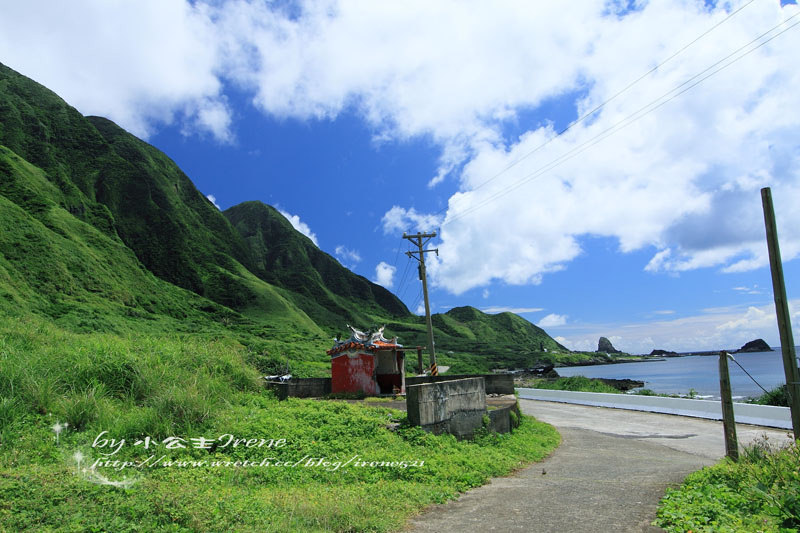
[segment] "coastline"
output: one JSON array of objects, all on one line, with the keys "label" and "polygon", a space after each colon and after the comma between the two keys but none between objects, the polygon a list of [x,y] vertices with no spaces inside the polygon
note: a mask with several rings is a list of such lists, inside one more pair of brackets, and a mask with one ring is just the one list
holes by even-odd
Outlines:
[{"label": "coastline", "polygon": [[554,365],[554,368],[561,368],[581,366],[590,366],[609,365],[633,363],[663,361],[667,360],[662,356],[651,357],[647,356],[641,356],[638,358],[624,359],[612,361],[604,360],[593,360],[578,362],[560,362]]}]

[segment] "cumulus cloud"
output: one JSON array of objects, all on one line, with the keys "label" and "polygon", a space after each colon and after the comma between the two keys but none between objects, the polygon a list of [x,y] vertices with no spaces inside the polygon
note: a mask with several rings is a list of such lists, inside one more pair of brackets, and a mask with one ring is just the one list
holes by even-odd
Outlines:
[{"label": "cumulus cloud", "polygon": [[350,249],[343,245],[338,245],[335,249],[334,253],[338,260],[345,266],[346,266],[352,270],[362,259],[358,251]]},{"label": "cumulus cloud", "polygon": [[[455,189],[442,213],[422,213],[409,206],[396,205],[383,216],[384,232],[440,229],[440,259],[431,259],[432,282],[456,294],[499,280],[512,285],[540,283],[544,275],[562,269],[582,253],[581,240],[588,235],[615,238],[621,253],[647,249],[652,255],[644,270],[674,274],[703,267],[738,273],[768,264],[758,188],[772,186],[785,261],[800,255],[800,165],[795,139],[800,135],[800,115],[785,110],[800,108],[800,31],[792,29],[752,52],[694,86],[720,59],[800,11],[800,7],[757,1],[620,95],[618,91],[725,18],[737,4],[695,0],[624,3],[595,0],[574,0],[568,10],[553,2],[410,1],[399,4],[361,0],[300,1],[291,6],[252,0],[207,1],[151,0],[131,4],[88,1],[55,4],[38,1],[8,3],[0,20],[0,52],[4,62],[56,90],[85,113],[104,114],[142,136],[162,124],[180,122],[188,133],[206,132],[227,143],[233,139],[231,113],[224,91],[230,85],[252,96],[252,103],[268,115],[301,119],[333,119],[344,111],[359,113],[382,142],[395,142],[424,137],[440,148],[438,167],[429,178],[429,186]],[[598,112],[557,138],[558,124],[525,122],[552,102],[568,107],[575,118],[605,102]]]},{"label": "cumulus cloud", "polygon": [[217,203],[215,195],[209,194],[205,196],[217,209],[221,210],[221,208]]},{"label": "cumulus cloud", "polygon": [[394,284],[394,278],[397,268],[382,261],[376,266],[374,282],[388,289],[392,288]]},{"label": "cumulus cloud", "polygon": [[[796,12],[765,4],[727,22],[712,35],[603,108],[599,113],[557,138],[551,124],[540,126],[509,142],[486,136],[469,138],[470,155],[459,176],[460,191],[451,196],[442,226],[436,283],[456,294],[498,279],[510,284],[540,284],[543,275],[561,269],[581,253],[581,238],[586,235],[615,237],[621,253],[653,248],[652,260],[643,266],[647,271],[674,273],[713,266],[727,272],[737,272],[767,265],[759,187],[772,186],[784,244],[784,260],[800,253],[800,213],[790,207],[800,200],[798,157],[791,138],[800,133],[800,117],[780,111],[799,106],[800,61],[791,50],[800,43],[800,32],[789,32],[751,54],[673,100],[660,99],[749,39]],[[566,87],[580,92],[574,103],[577,115],[607,100],[631,80],[728,14],[720,7],[708,11],[693,3],[650,3],[633,13],[611,18],[598,15],[591,22],[584,49],[568,63],[581,71],[581,83],[572,78],[563,65],[545,63],[543,75],[560,79],[564,85],[538,85],[555,97]],[[385,218],[392,220],[403,214],[397,206]],[[622,122],[626,117],[642,115],[637,122]],[[666,102],[661,108],[646,107],[652,102]],[[653,110],[647,114],[634,114],[639,109]],[[523,105],[522,100],[515,100],[514,110]]]},{"label": "cumulus cloud", "polygon": [[291,214],[283,210],[279,209],[279,212],[291,223],[295,230],[301,233],[307,237],[312,241],[315,246],[319,247],[317,236],[313,233],[308,225],[300,220],[299,216]]},{"label": "cumulus cloud", "polygon": [[217,72],[221,64],[219,37],[207,5],[179,0],[146,0],[134,2],[108,2],[93,0],[54,3],[41,0],[7,3],[0,18],[0,55],[4,63],[52,89],[83,113],[106,116],[137,135],[147,137],[159,126],[179,121],[186,132],[207,132],[225,143],[232,140],[229,106],[222,94],[222,84]]},{"label": "cumulus cloud", "polygon": [[413,207],[408,209],[397,206],[393,206],[390,210],[385,213],[382,218],[382,222],[383,230],[385,234],[409,231],[417,231],[426,232],[435,230],[441,223],[441,218],[435,215],[426,214],[422,214],[416,211]]},{"label": "cumulus cloud", "polygon": [[557,327],[565,325],[567,321],[567,315],[548,314],[539,321],[537,325],[542,328]]}]

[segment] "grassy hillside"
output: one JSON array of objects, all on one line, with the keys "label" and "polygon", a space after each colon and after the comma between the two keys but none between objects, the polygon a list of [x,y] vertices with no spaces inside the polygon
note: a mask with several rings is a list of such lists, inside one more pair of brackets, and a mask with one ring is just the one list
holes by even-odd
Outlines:
[{"label": "grassy hillside", "polygon": [[253,272],[261,279],[292,293],[291,297],[295,303],[319,324],[334,331],[342,328],[345,323],[360,324],[373,324],[387,317],[409,317],[410,313],[402,302],[386,289],[352,273],[331,256],[323,252],[306,237],[295,230],[287,219],[272,207],[256,201],[250,201],[229,208],[224,214],[247,244],[254,264]]}]

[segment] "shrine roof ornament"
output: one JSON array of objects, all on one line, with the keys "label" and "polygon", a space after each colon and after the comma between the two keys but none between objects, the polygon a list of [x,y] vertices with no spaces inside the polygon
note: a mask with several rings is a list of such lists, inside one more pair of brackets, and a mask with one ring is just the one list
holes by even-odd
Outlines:
[{"label": "shrine roof ornament", "polygon": [[351,336],[345,340],[336,339],[333,348],[325,352],[329,355],[333,356],[349,350],[362,350],[370,352],[381,350],[402,348],[402,345],[397,343],[397,336],[387,340],[383,335],[385,326],[380,327],[373,333],[370,329],[366,332],[356,329],[348,324],[347,327],[351,332]]}]

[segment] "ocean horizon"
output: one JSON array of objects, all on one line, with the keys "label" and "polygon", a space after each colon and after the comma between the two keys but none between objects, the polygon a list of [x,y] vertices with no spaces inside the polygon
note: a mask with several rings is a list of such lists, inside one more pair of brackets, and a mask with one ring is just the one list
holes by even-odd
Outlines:
[{"label": "ocean horizon", "polygon": [[[682,356],[643,362],[565,367],[555,368],[559,375],[566,377],[580,375],[591,378],[631,379],[645,382],[644,388],[650,389],[657,393],[687,395],[692,391],[699,397],[710,399],[720,399],[718,361],[718,356]],[[732,354],[737,363],[729,360],[729,369],[733,398],[740,401],[752,397],[757,397],[764,393],[759,384],[768,391],[785,383],[785,378],[781,351],[779,346],[770,352],[755,352]],[[740,365],[756,380],[757,385],[739,366]]]}]

